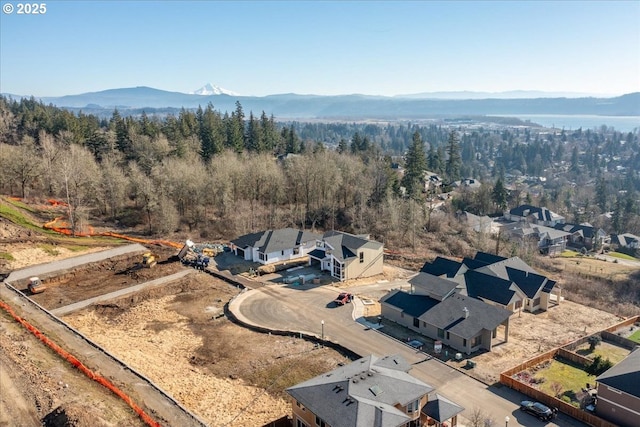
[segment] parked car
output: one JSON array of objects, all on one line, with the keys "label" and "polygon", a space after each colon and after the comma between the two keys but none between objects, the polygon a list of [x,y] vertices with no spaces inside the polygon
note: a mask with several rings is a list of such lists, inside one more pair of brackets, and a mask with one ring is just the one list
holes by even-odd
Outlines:
[{"label": "parked car", "polygon": [[340,293],[338,297],[334,300],[337,305],[343,305],[350,302],[353,298],[351,294],[350,293],[342,292],[344,293]]},{"label": "parked car", "polygon": [[539,402],[525,400],[521,402],[520,407],[521,410],[529,413],[544,421],[549,421],[554,418],[557,412],[554,408],[552,411],[552,409],[543,404]]}]

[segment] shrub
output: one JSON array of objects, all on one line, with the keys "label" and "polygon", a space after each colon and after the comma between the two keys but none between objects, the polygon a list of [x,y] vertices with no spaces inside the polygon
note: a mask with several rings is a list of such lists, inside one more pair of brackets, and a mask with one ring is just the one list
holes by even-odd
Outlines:
[{"label": "shrub", "polygon": [[608,359],[603,360],[601,356],[597,355],[593,360],[591,364],[586,367],[586,372],[592,375],[597,376],[603,373],[612,367],[613,363]]}]

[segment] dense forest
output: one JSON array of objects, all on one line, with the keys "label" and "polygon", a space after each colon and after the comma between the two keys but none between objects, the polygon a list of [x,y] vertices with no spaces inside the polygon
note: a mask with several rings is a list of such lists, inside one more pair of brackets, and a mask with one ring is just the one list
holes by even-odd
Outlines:
[{"label": "dense forest", "polygon": [[[21,197],[62,199],[69,204],[68,216],[72,227],[78,231],[88,222],[103,218],[115,227],[137,227],[150,234],[180,232],[204,239],[228,239],[247,232],[285,226],[365,232],[393,247],[410,246],[425,233],[436,231],[454,215],[431,216],[434,197],[424,185],[424,169],[440,174],[446,183],[438,192],[447,192],[454,181],[470,176],[484,183],[478,191],[458,193],[443,209],[451,214],[462,208],[480,214],[496,213],[526,201],[543,205],[566,215],[572,221],[598,221],[599,214],[614,211],[607,228],[640,234],[637,193],[640,189],[640,149],[637,133],[622,133],[607,129],[550,132],[542,128],[515,126],[471,127],[455,122],[449,124],[399,123],[317,123],[279,122],[264,112],[246,114],[239,102],[231,113],[217,111],[212,104],[166,116],[127,116],[115,110],[109,119],[48,106],[29,98],[17,101],[0,96],[0,192]],[[546,177],[545,186],[521,186],[516,177]]]}]

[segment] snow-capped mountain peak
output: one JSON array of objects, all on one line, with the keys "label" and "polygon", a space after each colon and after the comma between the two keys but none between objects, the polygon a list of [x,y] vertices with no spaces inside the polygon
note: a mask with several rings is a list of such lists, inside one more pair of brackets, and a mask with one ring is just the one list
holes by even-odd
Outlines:
[{"label": "snow-capped mountain peak", "polygon": [[212,95],[226,95],[237,96],[240,95],[234,92],[209,83],[207,84],[192,93],[192,94],[199,95],[207,96]]}]

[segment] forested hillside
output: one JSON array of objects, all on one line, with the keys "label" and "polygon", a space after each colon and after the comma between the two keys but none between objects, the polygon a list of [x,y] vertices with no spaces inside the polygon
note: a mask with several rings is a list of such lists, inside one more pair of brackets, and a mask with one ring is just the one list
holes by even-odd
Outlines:
[{"label": "forested hillside", "polygon": [[[553,133],[531,127],[469,128],[454,122],[446,126],[409,123],[280,123],[264,112],[246,114],[239,102],[231,113],[217,112],[211,104],[194,112],[186,110],[161,118],[146,115],[122,116],[116,109],[108,120],[60,109],[27,99],[16,101],[0,97],[0,193],[21,197],[61,199],[69,204],[68,217],[75,231],[99,219],[115,226],[136,228],[152,235],[180,231],[196,238],[228,239],[250,231],[287,226],[365,232],[395,248],[414,246],[418,240],[454,221],[454,215],[432,217],[431,195],[421,190],[422,170],[427,169],[442,175],[448,183],[468,176],[485,182],[478,192],[455,196],[453,207],[447,204],[445,211],[465,209],[485,215],[530,199],[569,215],[569,220],[590,220],[617,207],[618,223],[613,227],[639,233],[637,197],[640,156],[637,133],[624,134],[608,129]],[[510,177],[519,175],[549,177],[547,186],[532,193],[517,187],[497,198],[496,185],[508,184]],[[450,237],[436,239],[443,252],[455,253],[466,239]],[[398,164],[405,167],[404,176],[391,167]]]}]

